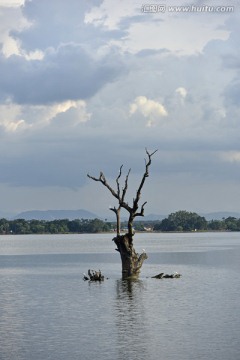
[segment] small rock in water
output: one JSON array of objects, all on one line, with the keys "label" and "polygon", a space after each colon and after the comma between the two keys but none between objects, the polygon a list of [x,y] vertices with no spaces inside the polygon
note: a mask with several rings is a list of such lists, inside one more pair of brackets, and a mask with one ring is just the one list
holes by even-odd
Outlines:
[{"label": "small rock in water", "polygon": [[168,274],[160,273],[152,277],[153,278],[159,279],[166,278],[180,278],[181,276],[182,275],[176,272],[172,274]]}]

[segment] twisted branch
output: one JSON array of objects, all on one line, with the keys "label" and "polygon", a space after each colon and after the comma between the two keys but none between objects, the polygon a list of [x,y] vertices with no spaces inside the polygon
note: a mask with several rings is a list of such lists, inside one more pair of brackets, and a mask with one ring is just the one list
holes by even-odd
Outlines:
[{"label": "twisted branch", "polygon": [[120,211],[122,207],[129,212],[128,229],[128,233],[131,238],[134,235],[133,230],[133,221],[135,217],[140,216],[144,216],[144,207],[147,202],[144,202],[141,206],[140,212],[137,212],[139,206],[138,206],[141,196],[141,192],[146,179],[149,175],[149,167],[151,164],[151,159],[153,155],[158,151],[156,150],[151,153],[146,149],[145,149],[147,156],[147,161],[145,158],[145,171],[143,175],[139,186],[136,193],[136,197],[133,200],[133,204],[131,208],[127,202],[125,202],[125,198],[128,187],[128,183],[129,175],[131,170],[130,168],[125,178],[124,188],[120,189],[120,179],[122,175],[122,171],[123,165],[120,166],[119,174],[116,179],[117,189],[118,190],[114,190],[108,183],[102,171],[97,179],[96,177],[86,174],[89,178],[95,181],[100,182],[105,186],[118,201],[118,208],[114,207],[109,209],[116,213],[117,221],[117,235],[120,235]]}]

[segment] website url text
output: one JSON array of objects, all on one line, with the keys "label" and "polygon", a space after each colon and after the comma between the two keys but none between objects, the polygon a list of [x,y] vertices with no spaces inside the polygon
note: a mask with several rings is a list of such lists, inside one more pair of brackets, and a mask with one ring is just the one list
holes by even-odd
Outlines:
[{"label": "website url text", "polygon": [[203,12],[220,13],[229,13],[234,12],[234,6],[220,6],[222,5],[217,6],[205,5],[197,6],[193,5],[179,6],[173,6],[162,4],[163,5],[157,4],[145,4],[147,5],[142,5],[142,9],[141,7],[142,12],[147,13],[155,13],[176,12],[195,12],[199,13]]}]

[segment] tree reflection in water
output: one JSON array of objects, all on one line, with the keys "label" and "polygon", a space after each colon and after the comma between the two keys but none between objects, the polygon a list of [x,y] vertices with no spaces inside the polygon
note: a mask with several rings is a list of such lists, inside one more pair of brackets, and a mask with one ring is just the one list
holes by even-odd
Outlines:
[{"label": "tree reflection in water", "polygon": [[118,358],[122,360],[123,358],[140,359],[145,359],[148,354],[148,334],[146,330],[147,328],[146,324],[147,324],[146,312],[144,307],[146,303],[144,300],[144,292],[145,294],[144,283],[142,280],[116,280],[116,300],[114,308],[117,332],[117,342]]}]

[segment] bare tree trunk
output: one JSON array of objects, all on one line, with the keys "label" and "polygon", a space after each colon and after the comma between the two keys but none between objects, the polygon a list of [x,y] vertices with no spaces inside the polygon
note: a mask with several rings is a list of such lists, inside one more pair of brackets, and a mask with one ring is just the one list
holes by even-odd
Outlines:
[{"label": "bare tree trunk", "polygon": [[139,274],[144,260],[148,258],[147,254],[144,252],[140,255],[136,252],[133,246],[133,240],[131,236],[128,235],[130,234],[124,234],[126,235],[121,235],[114,238],[113,239],[117,247],[116,251],[119,251],[121,257],[122,265],[122,278],[125,279],[131,277],[137,277]]},{"label": "bare tree trunk", "polygon": [[116,212],[117,224],[117,234],[119,237],[121,230],[120,214],[121,208],[119,207]]},{"label": "bare tree trunk", "polygon": [[121,208],[120,206],[116,209],[115,207],[110,209],[116,214],[117,226],[116,230],[117,234],[117,236],[120,236],[121,230],[121,225],[120,216]]},{"label": "bare tree trunk", "polygon": [[[122,174],[122,165],[120,168],[119,174],[116,179],[117,189],[116,191],[109,185],[102,171],[98,178],[88,175],[88,177],[95,181],[101,182],[112,194],[118,201],[118,207],[109,208],[116,214],[117,224],[117,236],[113,240],[117,246],[117,250],[120,254],[122,262],[122,276],[125,280],[125,278],[138,276],[143,263],[148,257],[145,251],[140,255],[136,252],[133,246],[133,235],[134,237],[133,222],[136,216],[144,216],[144,208],[146,201],[142,204],[140,212],[138,212],[138,205],[141,195],[141,191],[145,182],[145,180],[149,175],[149,167],[151,164],[151,158],[157,150],[150,154],[146,149],[146,153],[148,157],[148,160],[145,160],[145,171],[143,175],[139,186],[136,193],[136,198],[132,199],[134,200],[131,208],[125,200],[125,196],[127,191],[128,185],[128,178],[130,173],[130,169],[126,175],[124,187],[120,190],[120,185],[119,181]],[[121,207],[124,208],[129,213],[128,226],[128,231],[125,235],[121,235],[120,216]]]}]

